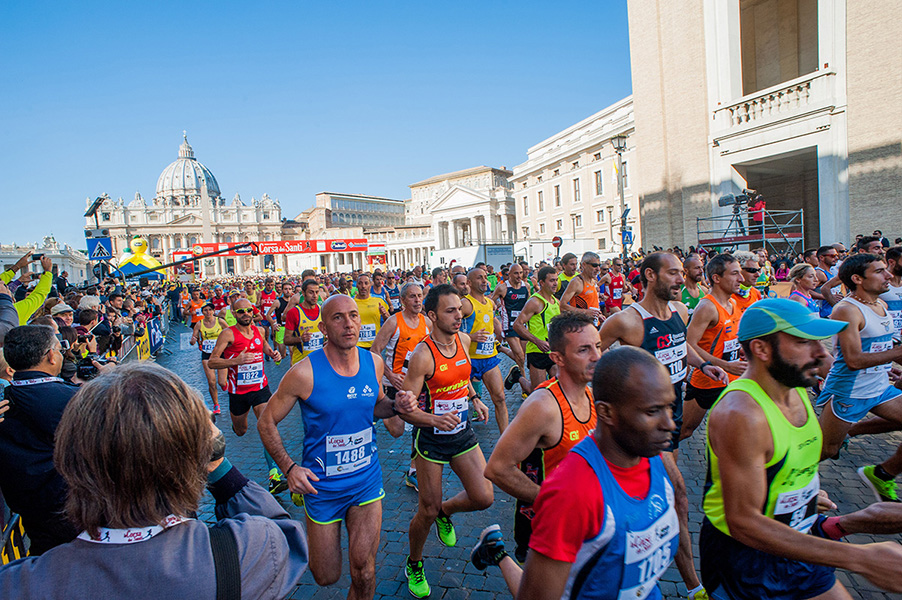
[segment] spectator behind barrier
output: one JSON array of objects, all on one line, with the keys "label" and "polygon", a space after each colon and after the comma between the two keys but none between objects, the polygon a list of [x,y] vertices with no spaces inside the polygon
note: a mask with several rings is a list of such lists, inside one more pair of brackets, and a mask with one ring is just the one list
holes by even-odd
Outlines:
[{"label": "spectator behind barrier", "polygon": [[[18,316],[19,325],[25,325],[31,316],[42,307],[50,292],[53,278],[52,271],[52,262],[49,257],[43,256],[40,261],[43,272],[33,290],[22,300],[15,302],[15,306]],[[10,269],[0,274],[0,280],[4,284],[10,284],[15,276],[15,271],[25,268],[30,262],[31,251],[18,260]]]},{"label": "spectator behind barrier", "polygon": [[241,598],[284,598],[291,594],[308,565],[307,543],[303,527],[289,515],[267,491],[245,477],[224,458],[225,440],[212,423],[201,397],[172,372],[150,363],[135,363],[101,376],[82,387],[64,414],[58,430],[58,443],[54,458],[70,489],[66,512],[82,533],[78,539],[38,557],[22,559],[0,568],[0,597],[23,599],[58,597],[63,589],[67,598],[93,598],[102,590],[103,598],[217,598],[217,584],[209,530],[204,522],[192,518],[206,484],[216,501],[216,515],[222,520],[214,527],[235,543],[228,549],[240,575]]}]

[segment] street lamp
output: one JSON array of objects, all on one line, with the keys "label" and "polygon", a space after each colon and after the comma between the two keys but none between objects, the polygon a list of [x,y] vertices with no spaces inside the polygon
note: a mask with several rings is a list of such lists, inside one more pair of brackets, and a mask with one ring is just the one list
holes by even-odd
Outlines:
[{"label": "street lamp", "polygon": [[629,210],[626,210],[623,186],[623,166],[622,155],[627,147],[627,137],[624,135],[617,135],[610,140],[617,155],[617,177],[618,193],[620,198],[621,210],[621,237],[622,259],[625,263],[627,259],[627,246],[625,240],[627,217]]}]

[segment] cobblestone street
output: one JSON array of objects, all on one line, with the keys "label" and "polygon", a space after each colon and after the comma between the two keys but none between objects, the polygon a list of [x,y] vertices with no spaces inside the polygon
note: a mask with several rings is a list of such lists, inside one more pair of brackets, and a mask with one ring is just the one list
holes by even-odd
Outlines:
[{"label": "cobblestone street", "polygon": [[[499,570],[494,567],[480,573],[469,562],[469,554],[481,530],[489,524],[499,523],[511,550],[514,501],[496,488],[494,505],[484,512],[455,515],[454,519],[459,545],[453,548],[443,547],[435,536],[431,536],[425,547],[425,565],[433,599],[478,600],[510,597]],[[409,598],[403,569],[408,547],[407,528],[417,504],[417,493],[404,485],[404,474],[409,460],[410,434],[394,440],[380,423],[377,428],[385,492],[380,550],[376,560],[376,598]],[[900,433],[853,439],[840,459],[823,463],[820,470],[821,485],[843,512],[850,512],[872,503],[872,496],[854,473],[858,466],[878,462],[890,454],[902,438]],[[250,416],[250,429],[243,438],[236,437],[229,426],[227,394],[220,392],[223,413],[218,422],[227,439],[226,455],[244,474],[266,486],[266,470],[255,419]],[[703,427],[681,448],[679,462],[689,490],[691,529],[697,541],[701,517],[700,509],[705,473]],[[199,353],[195,347],[185,348],[181,338],[189,329],[174,324],[164,348],[169,353],[158,356],[158,363],[175,371],[206,398],[207,394]],[[320,600],[345,598],[349,584],[347,564],[343,576],[335,585],[324,588],[317,587],[308,571],[291,598]],[[836,575],[849,589],[853,598],[873,600],[901,597],[879,591],[860,576],[840,572]],[[302,436],[300,409],[292,411],[279,427],[289,451],[295,459],[300,459]],[[488,423],[474,425],[483,451],[488,458],[498,437],[494,416],[490,415]],[[662,592],[667,599],[685,597],[686,589],[673,565],[661,581]],[[287,358],[279,366],[267,361],[266,368],[272,392],[289,366]],[[282,493],[278,499],[293,516],[303,521],[305,513],[292,504],[288,493]],[[518,386],[506,395],[512,419],[522,400]],[[460,489],[458,481],[448,468],[445,480],[446,498]],[[201,518],[212,520],[212,498],[205,494]],[[871,536],[852,536],[851,541],[861,543],[872,541]],[[502,370],[506,373],[511,361],[502,356]],[[492,409],[487,393],[483,391],[484,402]]]}]

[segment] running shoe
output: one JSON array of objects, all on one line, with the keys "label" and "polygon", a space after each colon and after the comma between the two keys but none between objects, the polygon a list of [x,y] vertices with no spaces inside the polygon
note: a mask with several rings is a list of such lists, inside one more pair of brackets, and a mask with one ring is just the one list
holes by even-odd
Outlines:
[{"label": "running shoe", "polygon": [[297,493],[291,493],[290,497],[292,502],[298,507],[304,507],[304,495]]},{"label": "running shoe", "polygon": [[487,566],[492,565],[496,566],[500,564],[501,560],[508,555],[506,551],[499,525],[493,524],[482,531],[478,542],[471,552],[470,559],[475,568],[481,571],[485,570]]},{"label": "running shoe", "polygon": [[437,536],[440,542],[447,547],[454,547],[456,544],[456,532],[449,516],[440,514],[435,520]]},{"label": "running shoe", "polygon": [[687,596],[687,600],[709,600],[709,597],[705,589],[701,589],[697,591],[688,595]]},{"label": "running shoe", "polygon": [[221,414],[221,408],[219,403],[215,403],[212,412],[212,414],[217,415]]},{"label": "running shoe", "polygon": [[517,365],[513,365],[510,369],[504,381],[505,389],[510,390],[517,384],[521,375],[521,371]]},{"label": "running shoe", "polygon": [[875,465],[861,467],[857,471],[861,479],[873,493],[878,502],[899,502],[897,494],[897,488],[895,480],[885,481],[875,475]]},{"label": "running shoe", "polygon": [[274,495],[283,492],[288,489],[288,483],[279,473],[277,469],[271,469],[269,477],[269,492]]},{"label": "running shoe", "polygon": [[413,597],[420,598],[425,598],[429,596],[431,592],[429,585],[426,579],[423,561],[418,561],[413,564],[408,556],[406,563],[406,574],[408,581],[408,588],[409,592]]},{"label": "running shoe", "polygon": [[406,486],[415,489],[418,493],[418,485],[416,471],[417,470],[409,469],[406,474],[404,479]]}]

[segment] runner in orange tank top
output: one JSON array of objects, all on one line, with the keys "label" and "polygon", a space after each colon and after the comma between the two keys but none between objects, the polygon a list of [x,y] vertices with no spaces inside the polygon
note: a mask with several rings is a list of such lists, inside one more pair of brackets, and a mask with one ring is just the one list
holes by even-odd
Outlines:
[{"label": "runner in orange tank top", "polygon": [[599,255],[593,252],[586,252],[581,259],[579,276],[572,279],[563,294],[560,304],[562,312],[575,312],[586,315],[592,318],[597,327],[603,319],[600,309],[600,301],[598,289],[597,276],[601,267],[601,263]]}]

